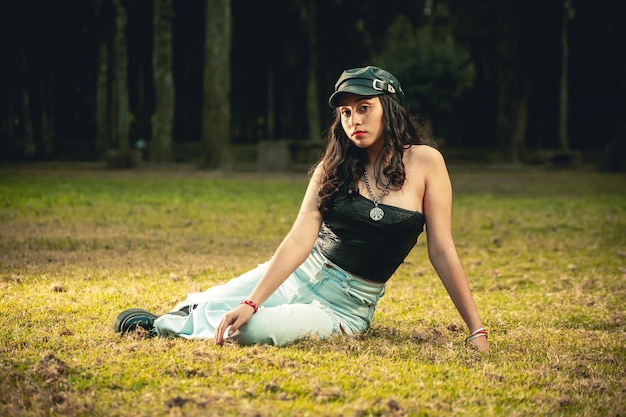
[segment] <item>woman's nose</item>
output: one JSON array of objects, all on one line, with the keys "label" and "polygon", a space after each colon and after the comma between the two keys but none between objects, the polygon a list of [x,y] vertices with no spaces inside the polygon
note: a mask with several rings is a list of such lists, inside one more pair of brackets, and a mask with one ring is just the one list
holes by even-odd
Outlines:
[{"label": "woman's nose", "polygon": [[352,125],[357,126],[361,124],[362,119],[360,115],[359,116],[357,112],[353,112],[351,118]]}]

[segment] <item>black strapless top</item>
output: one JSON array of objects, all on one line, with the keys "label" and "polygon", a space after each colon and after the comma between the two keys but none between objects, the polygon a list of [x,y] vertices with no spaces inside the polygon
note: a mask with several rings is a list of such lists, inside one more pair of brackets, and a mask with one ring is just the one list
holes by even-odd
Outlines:
[{"label": "black strapless top", "polygon": [[424,228],[424,217],[421,213],[383,204],[378,204],[384,211],[384,217],[378,221],[371,220],[369,213],[374,206],[372,201],[359,194],[353,198],[343,189],[336,198],[334,204],[324,215],[323,222],[316,243],[317,248],[327,258],[348,272],[369,280],[384,283],[390,278],[416,244],[418,237]]}]

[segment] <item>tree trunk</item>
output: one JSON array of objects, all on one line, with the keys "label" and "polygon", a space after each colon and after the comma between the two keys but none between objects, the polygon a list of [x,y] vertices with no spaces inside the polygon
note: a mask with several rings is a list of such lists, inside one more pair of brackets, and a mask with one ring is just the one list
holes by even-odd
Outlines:
[{"label": "tree trunk", "polygon": [[128,67],[128,61],[126,39],[125,31],[127,20],[126,12],[120,0],[114,0],[115,18],[115,33],[113,47],[114,51],[113,55],[114,61],[113,98],[114,112],[113,110],[114,143],[118,147],[121,158],[128,158],[129,154],[129,103],[127,83]]},{"label": "tree trunk", "polygon": [[309,0],[307,6],[307,13],[306,17],[308,41],[308,77],[306,107],[308,118],[308,135],[310,141],[318,142],[322,141],[320,108],[319,107],[319,90],[317,74],[317,39],[316,22],[317,18],[316,7],[316,0]]},{"label": "tree trunk", "polygon": [[126,33],[127,15],[121,0],[99,0],[96,4],[96,13],[99,22],[98,33],[98,68],[96,84],[96,125],[97,147],[100,154],[110,167],[127,167],[136,165],[139,161],[136,154],[131,152],[129,144],[130,127],[128,81],[128,57],[126,41]]},{"label": "tree trunk", "polygon": [[30,96],[27,87],[23,85],[22,94],[23,117],[24,133],[24,149],[23,154],[26,159],[29,159],[35,156],[36,150],[34,136],[33,121],[31,108],[30,101]]},{"label": "tree trunk", "polygon": [[568,94],[568,83],[569,47],[569,39],[568,35],[569,27],[568,23],[571,17],[573,11],[569,0],[565,0],[564,5],[563,18],[561,30],[561,44],[562,54],[560,82],[560,103],[559,126],[560,150],[563,152],[569,152],[568,120],[568,105],[569,101]]},{"label": "tree trunk", "polygon": [[267,139],[271,141],[275,139],[275,115],[274,80],[274,67],[272,63],[269,63],[267,67],[267,92],[268,96],[267,103]]},{"label": "tree trunk", "polygon": [[7,145],[15,143],[15,123],[16,117],[15,104],[14,89],[14,85],[10,77],[6,80],[6,85],[5,90],[7,93],[7,105],[5,118],[3,123],[6,125],[7,139]]},{"label": "tree trunk", "polygon": [[[35,156],[36,150],[36,146],[35,142],[33,120],[30,96],[28,88],[28,80],[26,77],[24,85],[22,85],[22,103],[24,138],[24,147],[23,156],[29,159]],[[22,49],[22,70],[24,74],[28,74],[29,72],[26,55],[26,51]]]},{"label": "tree trunk", "polygon": [[50,81],[42,80],[40,85],[41,105],[41,135],[43,151],[46,158],[50,158],[53,155],[55,146],[54,139],[54,114],[52,106],[52,94]]},{"label": "tree trunk", "polygon": [[109,26],[103,23],[109,21],[109,16],[106,12],[105,2],[108,6],[107,0],[98,0],[96,7],[96,15],[99,21],[97,43],[98,41],[98,64],[96,84],[96,108],[95,112],[96,134],[96,148],[99,155],[104,156],[105,152],[109,150],[111,143],[110,85],[110,65],[109,32],[108,30]]},{"label": "tree trunk", "polygon": [[497,51],[496,58],[497,90],[497,132],[500,154],[504,161],[518,163],[520,155],[524,153],[525,140],[524,136],[526,131],[528,98],[523,96],[529,91],[530,86],[525,84],[529,82],[522,74],[516,53],[519,43],[519,39],[510,24],[510,20],[515,14],[515,8],[510,2],[501,2],[497,26]]},{"label": "tree trunk", "polygon": [[529,102],[531,91],[530,82],[527,80],[524,84],[524,89],[517,103],[512,139],[512,161],[515,165],[523,162],[526,152],[526,135],[528,122],[529,106]]},{"label": "tree trunk", "polygon": [[172,160],[172,143],[175,101],[173,69],[173,38],[172,34],[173,12],[173,0],[155,0],[154,5],[153,40],[153,71],[154,77],[155,111],[152,127],[152,142],[150,148],[150,161],[155,162],[166,162]]},{"label": "tree trunk", "polygon": [[230,141],[230,131],[231,115],[230,102],[231,80],[230,70],[231,56],[232,32],[231,0],[205,0],[205,31],[204,54],[203,83],[203,120],[202,133],[205,153],[203,164],[206,168],[217,168],[227,163],[228,157],[227,147]]}]

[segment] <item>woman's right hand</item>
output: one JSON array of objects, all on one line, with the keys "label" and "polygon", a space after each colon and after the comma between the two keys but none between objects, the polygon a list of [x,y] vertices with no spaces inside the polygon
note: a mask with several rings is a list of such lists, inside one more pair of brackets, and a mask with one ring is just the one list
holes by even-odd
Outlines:
[{"label": "woman's right hand", "polygon": [[241,304],[224,315],[218,327],[214,336],[214,340],[216,344],[221,344],[224,342],[226,333],[230,336],[235,333],[238,329],[250,319],[255,312],[253,307],[245,304]]}]

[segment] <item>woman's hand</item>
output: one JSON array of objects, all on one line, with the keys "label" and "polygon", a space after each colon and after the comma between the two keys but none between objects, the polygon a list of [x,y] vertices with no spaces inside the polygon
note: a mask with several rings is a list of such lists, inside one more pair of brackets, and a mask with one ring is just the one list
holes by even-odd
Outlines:
[{"label": "woman's hand", "polygon": [[218,327],[214,336],[214,340],[216,344],[222,344],[224,340],[226,332],[228,331],[228,337],[233,334],[244,324],[251,318],[255,311],[253,307],[245,304],[241,304],[224,315]]},{"label": "woman's hand", "polygon": [[471,346],[477,350],[482,353],[488,353],[489,351],[489,344],[487,338],[488,337],[479,337],[474,339],[469,342],[470,346]]},{"label": "woman's hand", "polygon": [[[322,216],[318,207],[317,198],[322,172],[321,164],[319,164],[311,178],[301,205],[300,211],[289,232],[285,237],[272,257],[265,272],[249,296],[249,300],[254,300],[255,304],[259,305],[269,298],[272,294],[306,259],[309,255],[317,238],[322,222]],[[250,320],[256,309],[248,304],[242,304],[225,314],[216,330],[214,337],[215,343],[222,344],[228,330],[228,337],[232,335],[244,324]]]}]

